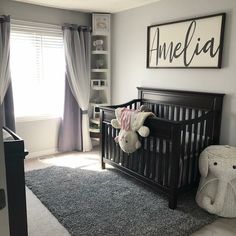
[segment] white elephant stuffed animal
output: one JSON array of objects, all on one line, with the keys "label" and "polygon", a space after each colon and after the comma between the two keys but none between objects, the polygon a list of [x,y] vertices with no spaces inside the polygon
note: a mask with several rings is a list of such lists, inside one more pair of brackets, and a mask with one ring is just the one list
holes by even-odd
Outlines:
[{"label": "white elephant stuffed animal", "polygon": [[196,201],[199,206],[203,208],[210,213],[218,215],[224,217],[236,217],[236,149],[235,147],[219,145],[213,145],[206,148],[201,154],[199,160],[199,169],[201,174],[201,178],[196,197]]},{"label": "white elephant stuffed animal", "polygon": [[148,116],[153,116],[155,115],[151,112],[145,112],[146,107],[142,107],[141,110],[131,110],[127,108],[117,108],[115,111],[116,119],[111,120],[111,123],[113,127],[117,129],[121,129],[118,136],[115,139],[116,142],[119,143],[120,147],[124,152],[128,153],[132,153],[134,152],[141,147],[141,144],[138,137],[138,134],[143,137],[147,137],[148,136],[150,132],[149,128],[143,125],[145,120]]}]

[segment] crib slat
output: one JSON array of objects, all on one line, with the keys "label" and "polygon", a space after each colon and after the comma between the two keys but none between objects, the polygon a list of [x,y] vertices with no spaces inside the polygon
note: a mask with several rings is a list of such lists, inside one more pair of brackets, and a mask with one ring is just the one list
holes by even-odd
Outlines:
[{"label": "crib slat", "polygon": [[[188,137],[187,150],[186,154],[187,162],[186,161],[187,165],[186,180],[188,184],[191,168],[191,151],[192,135],[192,124],[189,124],[188,127]],[[192,109],[189,109],[188,115],[188,119],[191,119],[192,117]]]},{"label": "crib slat", "polygon": [[105,158],[108,159],[108,150],[109,152],[108,147],[108,137],[109,139],[108,134],[108,124],[106,124],[104,125],[105,131],[105,138],[104,136],[105,140]]},{"label": "crib slat", "polygon": [[169,141],[165,141],[165,151],[164,166],[164,185],[167,186],[169,185],[169,164],[170,152],[169,147],[170,149]]},{"label": "crib slat", "polygon": [[170,108],[171,106],[171,115],[170,120],[174,120],[175,108],[175,107],[171,105]]},{"label": "crib slat", "polygon": [[[198,177],[198,172],[199,174],[198,168],[199,154],[200,154],[198,148],[198,139],[200,138],[198,134],[197,139],[195,145],[195,159],[194,168],[194,172],[193,181],[196,181]],[[199,123],[197,123],[197,133],[199,128]]]},{"label": "crib slat", "polygon": [[[118,152],[119,146],[118,145],[114,140],[114,144],[115,152],[114,150],[115,155],[114,159],[115,163],[119,163],[119,156]],[[115,137],[119,136],[118,135],[118,132],[120,131],[116,130],[115,131]]]},{"label": "crib slat", "polygon": [[115,156],[116,158],[115,152],[115,148],[116,144],[114,140],[114,139],[116,136],[116,130],[113,126],[112,128],[112,138],[111,136],[112,140],[111,139],[112,143],[112,157],[111,157],[114,162],[115,160]]},{"label": "crib slat", "polygon": [[158,104],[154,104],[154,111],[153,111],[156,116],[158,116]]},{"label": "crib slat", "polygon": [[200,124],[200,130],[199,137],[200,135],[198,145],[199,153],[201,149],[202,151],[203,145],[203,139],[204,125],[205,121],[201,121]]},{"label": "crib slat", "polygon": [[146,154],[146,176],[149,177],[150,175],[150,157],[151,159],[150,152],[150,144],[151,140],[150,139],[152,138],[148,137],[144,140],[146,140],[147,146],[147,151],[145,152]]},{"label": "crib slat", "polygon": [[137,172],[137,159],[138,161],[137,156],[137,152],[139,151],[137,151],[133,153],[132,156],[132,164],[131,169],[136,172]]},{"label": "crib slat", "polygon": [[[193,126],[194,128],[194,136],[192,146],[192,154],[191,171],[191,181],[189,182],[193,183],[194,182],[194,178],[196,170],[197,162],[196,150],[197,138],[197,131],[198,123],[194,122]],[[195,110],[194,118],[196,119],[198,116],[198,110]]]},{"label": "crib slat", "polygon": [[185,181],[187,178],[186,179],[187,174],[186,171],[187,173],[187,169],[186,152],[186,146],[187,142],[186,137],[187,127],[186,125],[182,128],[182,132],[181,149],[181,160],[180,167],[181,169],[180,173],[182,174],[181,181],[181,186],[182,186],[186,184]]},{"label": "crib slat", "polygon": [[182,120],[186,120],[186,107],[183,107],[182,114]]},{"label": "crib slat", "polygon": [[[145,165],[145,151],[142,147],[142,149],[138,151],[140,151],[140,160],[139,173],[142,175],[144,175]],[[141,144],[143,148],[144,146],[144,140],[142,138]]]},{"label": "crib slat", "polygon": [[163,184],[163,151],[162,153],[163,149],[163,140],[161,139],[159,139],[159,150],[158,155],[159,153],[158,157],[159,155],[158,162],[158,182],[161,184]]},{"label": "crib slat", "polygon": [[152,141],[152,147],[151,152],[152,150],[151,161],[151,173],[152,173],[151,177],[154,181],[155,180],[156,174],[156,159],[157,161],[156,156],[156,138],[153,138]]},{"label": "crib slat", "polygon": [[178,106],[176,106],[176,121],[179,121],[180,119],[180,107]]},{"label": "crib slat", "polygon": [[129,168],[130,162],[130,154],[125,153],[125,167],[128,168]]},{"label": "crib slat", "polygon": [[205,136],[206,136],[204,144],[205,147],[211,144],[211,141],[212,137],[211,139],[212,127],[212,123],[210,122],[211,116],[207,118],[206,121],[206,129]]},{"label": "crib slat", "polygon": [[109,134],[108,137],[108,148],[109,146],[108,157],[110,161],[112,158],[112,128],[111,124],[109,124],[108,129]]},{"label": "crib slat", "polygon": [[133,166],[134,155],[133,157],[134,154],[133,153],[129,155],[128,158],[128,168],[132,170]]},{"label": "crib slat", "polygon": [[159,175],[158,177],[159,163],[160,156],[159,153],[159,138],[154,138],[155,140],[156,145],[155,148],[155,181],[158,182],[158,179]]},{"label": "crib slat", "polygon": [[118,155],[117,153],[118,157],[117,162],[120,166],[121,164],[121,157],[122,153],[121,155],[121,150],[119,146],[119,144],[117,144],[117,151]]}]

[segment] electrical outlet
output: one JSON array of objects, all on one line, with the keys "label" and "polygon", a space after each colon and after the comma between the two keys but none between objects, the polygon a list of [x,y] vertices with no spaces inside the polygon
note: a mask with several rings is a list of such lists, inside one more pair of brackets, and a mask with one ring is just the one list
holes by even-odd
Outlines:
[{"label": "electrical outlet", "polygon": [[0,210],[6,207],[6,202],[5,193],[4,189],[0,189]]}]

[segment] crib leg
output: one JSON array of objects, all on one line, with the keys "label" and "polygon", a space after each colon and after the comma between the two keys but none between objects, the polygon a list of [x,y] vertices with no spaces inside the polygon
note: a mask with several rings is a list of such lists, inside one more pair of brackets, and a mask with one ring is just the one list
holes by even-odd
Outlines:
[{"label": "crib leg", "polygon": [[104,163],[101,159],[101,169],[105,169],[105,161]]},{"label": "crib leg", "polygon": [[169,208],[174,210],[175,208],[176,210],[177,204],[177,195],[171,195],[173,196],[169,196],[169,203],[168,204]]}]

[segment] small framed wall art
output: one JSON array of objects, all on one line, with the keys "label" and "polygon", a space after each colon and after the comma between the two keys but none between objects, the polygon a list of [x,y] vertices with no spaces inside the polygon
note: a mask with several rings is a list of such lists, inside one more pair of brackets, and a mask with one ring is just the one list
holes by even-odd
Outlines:
[{"label": "small framed wall art", "polygon": [[110,30],[110,14],[94,13],[92,15],[92,22],[93,34],[97,35],[101,35],[108,34]]},{"label": "small framed wall art", "polygon": [[195,18],[149,26],[147,29],[147,68],[221,68],[223,44],[224,29],[226,13],[223,13],[218,14]]}]

